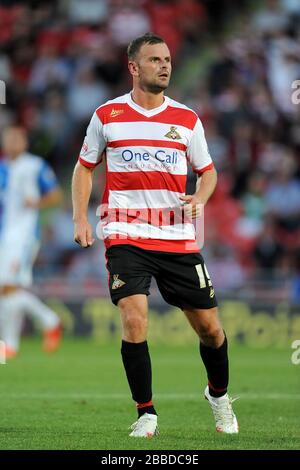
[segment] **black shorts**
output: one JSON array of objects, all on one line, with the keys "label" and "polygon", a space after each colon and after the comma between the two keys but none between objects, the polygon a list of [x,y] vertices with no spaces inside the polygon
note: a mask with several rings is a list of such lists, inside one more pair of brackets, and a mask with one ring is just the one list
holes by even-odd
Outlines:
[{"label": "black shorts", "polygon": [[109,273],[109,286],[112,302],[116,305],[121,298],[136,294],[143,294],[148,295],[152,276],[156,279],[157,285],[162,296],[166,302],[182,309],[190,307],[204,309],[212,308],[217,306],[217,302],[212,284],[203,259],[200,253],[170,253],[143,249],[130,245],[117,245],[109,248],[106,253],[107,257],[107,266]]}]

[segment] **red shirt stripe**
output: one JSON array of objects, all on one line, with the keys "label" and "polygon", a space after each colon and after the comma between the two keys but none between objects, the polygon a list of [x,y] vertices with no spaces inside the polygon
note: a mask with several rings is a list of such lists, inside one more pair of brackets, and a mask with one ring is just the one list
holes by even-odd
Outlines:
[{"label": "red shirt stripe", "polygon": [[184,151],[186,151],[187,147],[185,144],[175,141],[160,140],[140,139],[127,139],[125,140],[120,140],[112,141],[107,143],[107,147],[115,148],[133,146],[144,146],[159,147],[172,148]]},{"label": "red shirt stripe", "polygon": [[149,117],[133,109],[126,103],[113,103],[101,107],[96,110],[97,115],[103,124],[106,124],[114,122],[157,122],[163,124],[177,125],[186,127],[191,130],[193,130],[195,126],[198,117],[194,112],[188,109],[174,107],[169,105],[166,109],[161,112]]},{"label": "red shirt stripe", "polygon": [[142,172],[140,171],[135,171],[133,172],[109,172],[107,173],[109,189],[118,191],[125,190],[154,190],[165,189],[171,191],[184,193],[186,185],[186,175],[176,175],[165,172],[153,171]]},{"label": "red shirt stripe", "polygon": [[106,238],[104,241],[106,248],[107,249],[114,245],[127,244],[131,245],[136,246],[143,249],[150,250],[167,252],[184,253],[189,253],[199,252],[199,247],[195,240],[173,240],[151,239],[141,239],[143,238],[135,239],[129,237],[125,239],[112,239]]}]

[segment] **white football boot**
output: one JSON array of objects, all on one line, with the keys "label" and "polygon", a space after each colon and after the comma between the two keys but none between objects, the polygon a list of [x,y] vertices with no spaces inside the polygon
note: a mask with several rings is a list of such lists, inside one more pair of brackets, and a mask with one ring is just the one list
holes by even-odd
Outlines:
[{"label": "white football boot", "polygon": [[144,413],[136,422],[131,425],[129,429],[132,429],[132,432],[128,435],[131,437],[137,437],[152,438],[153,436],[158,434],[157,417],[157,415],[152,414]]},{"label": "white football boot", "polygon": [[232,404],[237,398],[233,399],[229,397],[227,393],[223,396],[218,398],[212,397],[209,393],[209,387],[207,386],[204,393],[205,397],[208,401],[212,409],[216,424],[216,431],[225,433],[230,434],[234,434],[239,432],[239,428],[237,420],[232,408]]}]

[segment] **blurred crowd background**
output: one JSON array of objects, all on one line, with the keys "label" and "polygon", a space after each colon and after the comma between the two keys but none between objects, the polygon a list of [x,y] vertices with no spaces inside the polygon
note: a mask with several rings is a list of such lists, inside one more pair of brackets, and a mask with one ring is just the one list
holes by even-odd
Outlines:
[{"label": "blurred crowd background", "polygon": [[[169,46],[173,57],[173,79],[167,95],[188,105],[197,112],[203,123],[209,148],[219,174],[217,190],[206,208],[204,256],[219,295],[251,296],[257,298],[288,299],[294,304],[300,303],[300,104],[292,102],[292,83],[300,78],[300,0],[152,0],[93,0],[5,1],[0,2],[0,79],[6,83],[6,105],[0,105],[0,131],[8,124],[18,122],[27,128],[31,151],[45,158],[54,168],[65,194],[63,207],[42,215],[43,243],[35,268],[35,276],[37,284],[61,288],[70,285],[106,290],[107,276],[105,266],[103,243],[99,240],[90,250],[80,250],[74,242],[70,194],[71,176],[89,120],[95,108],[106,101],[130,90],[131,81],[127,71],[126,47],[130,40],[148,31],[161,35]],[[90,211],[91,223],[97,225],[96,211],[103,189],[104,173],[101,167],[96,176]],[[188,192],[193,192],[195,177],[189,173]]]}]

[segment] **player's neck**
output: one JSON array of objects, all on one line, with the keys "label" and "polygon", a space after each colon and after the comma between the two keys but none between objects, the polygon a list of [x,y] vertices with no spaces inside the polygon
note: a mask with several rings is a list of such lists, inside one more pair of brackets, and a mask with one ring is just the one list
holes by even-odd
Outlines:
[{"label": "player's neck", "polygon": [[163,92],[162,92],[158,94],[154,94],[149,92],[145,92],[145,91],[138,88],[133,88],[133,90],[131,94],[132,100],[138,105],[147,110],[149,110],[154,109],[159,107],[163,104],[165,99],[164,96]]}]

